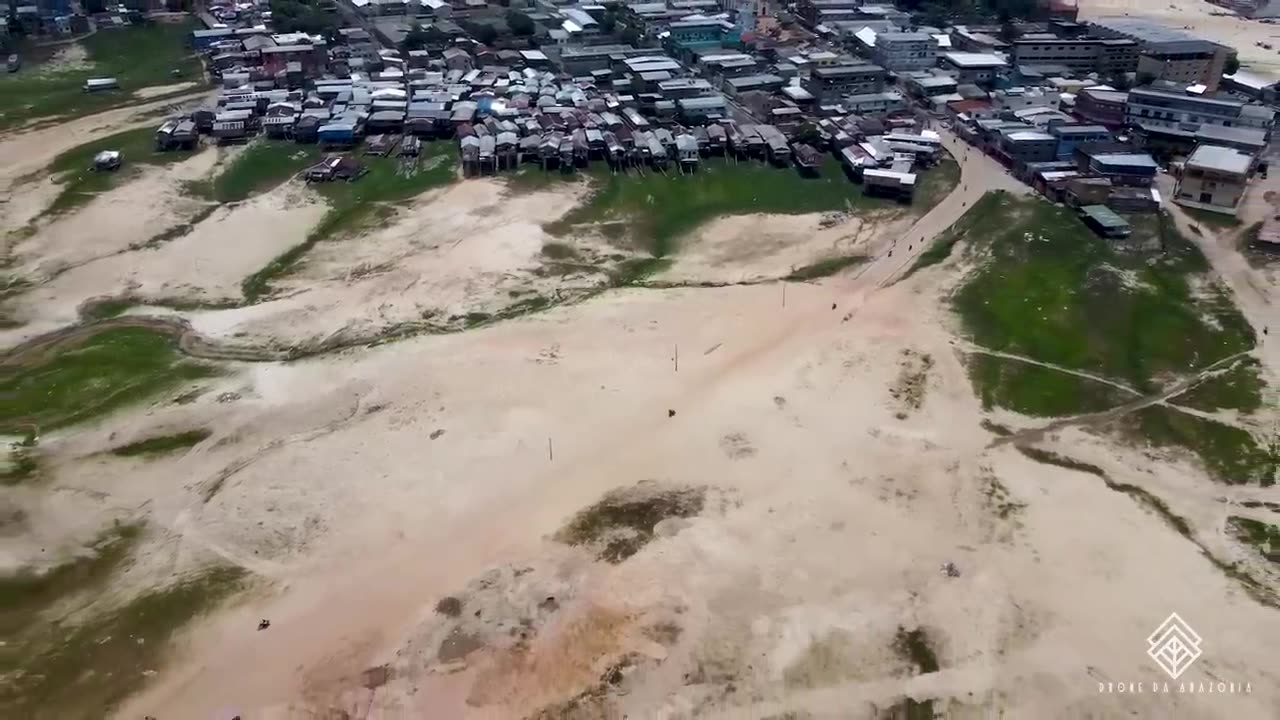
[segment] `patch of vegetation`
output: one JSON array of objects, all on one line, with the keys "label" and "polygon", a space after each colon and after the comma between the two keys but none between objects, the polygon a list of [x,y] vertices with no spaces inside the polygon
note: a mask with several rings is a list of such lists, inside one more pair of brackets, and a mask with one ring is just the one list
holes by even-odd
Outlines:
[{"label": "patch of vegetation", "polygon": [[[894,647],[901,656],[915,666],[917,674],[926,674],[938,672],[940,665],[926,633],[921,627],[909,631],[899,626],[895,640]],[[895,715],[910,720],[924,720],[933,718],[933,700],[917,701],[907,697],[896,710]]]},{"label": "patch of vegetation", "polygon": [[184,382],[213,375],[214,368],[187,360],[179,354],[168,336],[150,329],[125,327],[107,329],[59,347],[29,366],[0,365],[0,432],[24,432],[33,426],[45,431],[98,417],[129,404],[139,402]]},{"label": "patch of vegetation", "polygon": [[316,146],[301,145],[293,143],[260,139],[252,142],[211,179],[187,183],[186,190],[188,194],[220,203],[240,202],[258,194],[266,192],[287,181],[317,162],[321,156]]},{"label": "patch of vegetation", "polygon": [[1207,267],[1197,249],[1174,231],[1160,236],[1164,249],[1157,255],[1119,252],[1113,244],[1095,235],[1069,211],[1038,199],[1017,200],[1006,195],[963,233],[984,256],[984,264],[957,292],[954,303],[974,341],[984,347],[1115,378],[1146,394],[1158,390],[1157,378],[1186,373],[1252,347],[1256,338],[1244,318],[1230,304],[1193,299],[1186,276]]},{"label": "patch of vegetation", "polygon": [[0,671],[10,680],[0,688],[0,715],[48,720],[87,720],[103,717],[146,682],[146,672],[153,671],[163,657],[174,634],[188,622],[212,608],[243,586],[244,572],[241,568],[219,567],[186,578],[172,586],[151,590],[116,608],[98,612],[81,623],[62,618],[27,630],[0,655]]},{"label": "patch of vegetation", "polygon": [[1125,417],[1121,425],[1124,431],[1157,447],[1182,447],[1196,454],[1214,479],[1231,484],[1257,483],[1267,487],[1274,484],[1280,471],[1280,448],[1262,446],[1247,432],[1238,428],[1179,412],[1170,408],[1151,406]]},{"label": "patch of vegetation", "polygon": [[1025,503],[1018,502],[1012,499],[1007,488],[994,477],[988,477],[984,493],[992,509],[1000,519],[1008,519],[1027,507]]},{"label": "patch of vegetation", "polygon": [[99,300],[86,302],[81,308],[80,314],[83,319],[92,321],[112,318],[120,315],[138,304],[135,300],[124,297],[112,297]]},{"label": "patch of vegetation", "polygon": [[688,175],[655,172],[615,174],[599,163],[589,171],[596,188],[587,200],[557,221],[546,225],[547,232],[566,235],[578,226],[626,219],[630,238],[657,258],[674,252],[677,239],[703,224],[720,216],[754,213],[799,214],[839,210],[901,209],[895,201],[866,196],[845,176],[839,163],[827,157],[818,178],[805,178],[794,171],[759,163],[714,158],[704,161],[698,172]]},{"label": "patch of vegetation", "polygon": [[119,457],[151,456],[165,454],[192,447],[210,437],[211,431],[204,429],[197,429],[178,433],[148,438],[111,449],[110,453]]},{"label": "patch of vegetation", "polygon": [[554,260],[568,260],[577,259],[579,256],[578,252],[569,244],[560,242],[548,242],[543,245],[541,252],[542,256]]},{"label": "patch of vegetation", "polygon": [[[0,636],[8,638],[13,637],[28,627],[34,618],[57,602],[77,593],[91,594],[101,590],[112,575],[125,561],[140,537],[142,528],[135,524],[116,524],[88,547],[89,552],[43,572],[26,570],[0,578]],[[0,651],[0,663],[6,656]]]},{"label": "patch of vegetation", "polygon": [[846,269],[866,262],[868,258],[861,255],[848,255],[844,256],[834,256],[793,270],[784,279],[791,281],[804,281],[822,278],[834,275]]},{"label": "patch of vegetation", "polygon": [[915,209],[921,214],[933,208],[955,189],[959,185],[961,174],[958,163],[949,157],[944,157],[936,166],[919,174],[912,204]]},{"label": "patch of vegetation", "polygon": [[[48,167],[47,172],[62,186],[60,191],[43,215],[56,216],[86,204],[98,194],[119,186],[135,175],[140,166],[173,164],[191,158],[193,153],[184,151],[158,152],[154,145],[154,128],[149,126],[118,133],[86,143],[59,154]],[[93,169],[93,159],[100,151],[115,150],[121,152],[122,168],[115,171],[97,171]]]},{"label": "patch of vegetation", "polygon": [[410,174],[402,174],[399,159],[365,156],[362,160],[368,171],[355,182],[331,182],[315,186],[329,202],[330,209],[302,243],[287,250],[266,266],[243,281],[242,289],[246,302],[255,303],[271,293],[271,281],[288,273],[317,243],[358,229],[362,224],[389,211],[387,204],[403,203],[428,190],[448,184],[456,178],[454,148],[451,142],[440,141],[424,144],[418,162],[418,169]]},{"label": "patch of vegetation", "polygon": [[16,485],[32,477],[38,469],[38,463],[35,456],[37,441],[34,431],[29,431],[20,442],[10,443],[8,448],[2,450],[7,453],[8,457],[0,456],[0,463],[4,463],[0,472],[0,485]]},{"label": "patch of vegetation", "polygon": [[1246,414],[1255,412],[1261,407],[1263,390],[1267,387],[1260,373],[1261,364],[1256,358],[1246,357],[1225,372],[1212,377],[1198,384],[1189,390],[1171,399],[1174,404],[1210,412],[1219,409],[1234,409]]},{"label": "patch of vegetation", "polygon": [[616,564],[632,556],[654,538],[654,526],[666,518],[688,518],[702,513],[706,492],[705,488],[665,487],[652,482],[643,482],[633,486],[609,491],[600,501],[576,514],[554,537],[558,541],[569,545],[586,546],[594,550],[600,559]]},{"label": "patch of vegetation", "polygon": [[955,245],[988,220],[999,208],[1008,195],[1005,191],[993,191],[985,194],[954,223],[945,231],[935,238],[930,247],[919,255],[907,274],[909,276],[919,270],[941,263],[949,258]]},{"label": "patch of vegetation", "polygon": [[1280,526],[1238,516],[1230,516],[1227,521],[1227,526],[1232,535],[1239,541],[1251,545],[1257,549],[1262,556],[1271,562],[1280,564]]},{"label": "patch of vegetation", "polygon": [[1056,370],[1005,358],[975,352],[966,357],[966,369],[985,410],[1002,407],[1027,415],[1042,417],[1055,417],[1106,410],[1132,398],[1115,387]]},{"label": "patch of vegetation", "polygon": [[609,271],[610,284],[614,287],[623,287],[641,284],[646,279],[669,268],[673,262],[670,258],[658,257],[628,258],[620,262]]},{"label": "patch of vegetation", "polygon": [[[187,45],[191,30],[197,28],[197,21],[192,18],[179,23],[157,23],[104,29],[81,40],[88,57],[88,68],[59,69],[28,62],[19,72],[0,75],[0,130],[6,130],[32,121],[85,115],[137,102],[134,92],[143,88],[187,81],[203,82],[203,73],[200,63]],[[113,77],[119,82],[119,90],[83,93],[83,84],[89,77]]]}]

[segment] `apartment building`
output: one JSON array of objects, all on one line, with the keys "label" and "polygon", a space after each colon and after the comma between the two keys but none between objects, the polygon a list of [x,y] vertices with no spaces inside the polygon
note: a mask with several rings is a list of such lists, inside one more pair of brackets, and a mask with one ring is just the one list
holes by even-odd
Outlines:
[{"label": "apartment building", "polygon": [[1179,28],[1175,28],[1150,20],[1125,16],[1096,18],[1089,22],[1091,32],[1098,37],[1132,39],[1141,45],[1137,72],[1142,75],[1149,75],[1155,79],[1164,79],[1183,84],[1203,84],[1209,92],[1216,91],[1223,71],[1229,59],[1236,55],[1236,51],[1232,48],[1205,40]]},{"label": "apartment building", "polygon": [[1096,72],[1104,76],[1137,71],[1140,46],[1136,41],[1124,38],[1106,39],[1101,38],[1069,39],[1054,38],[1022,40],[1013,43],[1012,54],[1015,65],[1062,65],[1078,73]]},{"label": "apartment building", "polygon": [[1084,88],[1077,94],[1074,111],[1077,116],[1091,123],[1113,126],[1123,125],[1126,121],[1126,106],[1129,93],[1112,89]]},{"label": "apartment building", "polygon": [[839,11],[847,14],[852,17],[857,15],[862,4],[862,0],[800,0],[796,7],[796,14],[810,26],[814,26],[820,23],[824,12],[828,14],[832,11]]},{"label": "apartment building", "polygon": [[1236,53],[1232,49],[1206,41],[1196,40],[1152,44],[1143,49],[1138,60],[1137,72],[1142,77],[1173,82],[1185,85],[1202,84],[1211,92],[1217,89],[1228,58]]},{"label": "apartment building", "polygon": [[937,62],[937,41],[931,34],[919,32],[890,32],[877,34],[872,56],[876,63],[891,72],[900,72],[922,70],[934,67]]},{"label": "apartment building", "polygon": [[851,64],[817,68],[811,71],[809,79],[803,85],[820,103],[836,101],[847,95],[877,93],[883,90],[886,74],[884,68],[871,64]]},{"label": "apartment building", "polygon": [[1007,67],[1006,62],[998,56],[992,54],[963,52],[951,52],[941,54],[939,65],[946,72],[956,78],[957,82],[963,84],[970,84],[989,85],[995,78],[998,73]]},{"label": "apartment building", "polygon": [[1249,105],[1237,100],[1184,94],[1150,87],[1132,89],[1128,95],[1125,108],[1126,124],[1163,139],[1194,143],[1195,135],[1202,126],[1209,125],[1255,128],[1269,132],[1274,122],[1275,111],[1260,105]]}]

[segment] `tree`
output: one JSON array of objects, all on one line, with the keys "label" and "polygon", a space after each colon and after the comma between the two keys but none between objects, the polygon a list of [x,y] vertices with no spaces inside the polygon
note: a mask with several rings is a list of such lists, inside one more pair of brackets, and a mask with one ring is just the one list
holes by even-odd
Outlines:
[{"label": "tree", "polygon": [[492,25],[484,24],[475,24],[471,33],[474,39],[484,45],[490,45],[498,38],[498,32]]},{"label": "tree", "polygon": [[300,0],[271,0],[272,24],[278,33],[302,32],[311,35],[322,35],[328,37],[335,36],[340,23],[335,16],[322,10],[311,2]]},{"label": "tree", "polygon": [[1149,85],[1156,80],[1156,76],[1149,72],[1141,72],[1136,75],[1135,86],[1144,86]]},{"label": "tree", "polygon": [[513,34],[517,36],[529,36],[535,33],[536,27],[533,21],[527,14],[515,9],[511,9],[506,14],[506,21]]},{"label": "tree", "polygon": [[805,122],[797,128],[793,136],[793,140],[798,143],[806,144],[816,149],[821,149],[824,145],[822,133],[816,125],[810,122]]},{"label": "tree", "polygon": [[419,50],[425,48],[429,43],[429,34],[416,21],[411,23],[410,27],[401,42],[401,48],[406,51]]},{"label": "tree", "polygon": [[1236,55],[1232,55],[1227,58],[1224,66],[1223,73],[1226,74],[1232,75],[1239,71],[1240,67],[1240,61]]},{"label": "tree", "polygon": [[640,32],[635,28],[629,25],[628,25],[622,33],[621,35],[621,39],[624,44],[640,47],[643,39]]},{"label": "tree", "polygon": [[617,22],[617,15],[614,7],[608,7],[599,23],[599,31],[604,34],[613,34],[616,28]]}]

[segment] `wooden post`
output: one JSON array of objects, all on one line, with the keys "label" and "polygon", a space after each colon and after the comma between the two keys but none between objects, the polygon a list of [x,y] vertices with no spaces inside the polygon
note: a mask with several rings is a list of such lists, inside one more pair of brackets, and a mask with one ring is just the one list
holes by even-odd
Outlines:
[{"label": "wooden post", "polygon": [[679,368],[678,365],[678,342],[674,348],[674,368],[677,373]]},{"label": "wooden post", "polygon": [[549,462],[554,460],[552,441],[550,437],[548,437],[547,442],[549,458]]}]

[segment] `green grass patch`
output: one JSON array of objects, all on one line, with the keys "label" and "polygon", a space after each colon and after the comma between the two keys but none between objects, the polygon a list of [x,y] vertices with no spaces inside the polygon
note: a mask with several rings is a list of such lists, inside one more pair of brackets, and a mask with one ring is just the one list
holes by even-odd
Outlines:
[{"label": "green grass patch", "polygon": [[1247,414],[1257,411],[1262,406],[1262,394],[1266,384],[1261,375],[1261,364],[1256,358],[1247,357],[1225,372],[1200,383],[1188,391],[1173,398],[1171,402],[1183,406],[1206,411],[1225,409],[1237,410]]},{"label": "green grass patch", "polygon": [[936,238],[928,249],[919,255],[907,274],[908,276],[917,271],[943,262],[950,257],[955,245],[998,212],[1008,196],[1004,191],[987,192],[965,212],[959,220]]},{"label": "green grass patch", "polygon": [[437,141],[423,146],[416,171],[403,175],[399,159],[365,156],[363,160],[368,172],[353,182],[333,182],[316,185],[317,189],[329,201],[330,209],[302,243],[291,248],[242,282],[242,291],[247,302],[254,303],[271,293],[271,281],[288,273],[318,242],[357,230],[365,224],[385,218],[393,209],[390,205],[407,201],[428,190],[448,184],[455,179],[455,148],[450,141]]},{"label": "green grass patch", "polygon": [[41,720],[89,720],[103,717],[147,682],[144,672],[153,671],[162,663],[174,634],[194,618],[212,609],[243,586],[245,573],[241,568],[219,567],[188,577],[171,586],[146,592],[118,607],[98,612],[83,622],[54,621],[29,629],[0,653],[0,671],[9,679],[0,689],[0,715]]},{"label": "green grass patch", "polygon": [[1105,410],[1134,398],[1117,388],[1071,374],[1014,360],[974,352],[966,358],[966,369],[985,410],[1002,407],[1027,415],[1042,417],[1066,416]]},{"label": "green grass patch", "polygon": [[553,234],[567,234],[577,226],[625,220],[631,240],[658,258],[674,252],[677,239],[703,224],[720,216],[753,213],[798,214],[842,210],[902,209],[895,201],[865,196],[846,176],[838,162],[827,157],[819,177],[806,179],[790,168],[779,168],[757,162],[735,162],[729,159],[712,158],[704,161],[698,172],[687,175],[654,172],[614,174],[601,163],[587,171],[596,186],[587,200],[545,228]]},{"label": "green grass patch", "polygon": [[0,432],[25,432],[33,426],[45,431],[89,420],[133,403],[140,402],[184,382],[213,375],[214,368],[182,358],[167,335],[145,328],[111,328],[97,333],[77,343],[64,346],[40,359],[37,365],[23,367],[5,366],[0,372]]},{"label": "green grass patch", "polygon": [[625,287],[639,284],[648,278],[669,268],[673,262],[670,258],[660,257],[640,257],[626,259],[617,263],[609,272],[610,284],[615,287]]},{"label": "green grass patch", "polygon": [[1274,563],[1280,563],[1280,526],[1242,517],[1233,516],[1228,518],[1227,523],[1228,530],[1239,541],[1253,546],[1261,553],[1263,557]]},{"label": "green grass patch", "polygon": [[229,203],[243,201],[257,194],[268,191],[287,181],[318,161],[322,156],[317,147],[264,139],[259,139],[252,142],[246,147],[212,179],[187,183],[186,189],[188,194],[221,203]]},{"label": "green grass patch", "polygon": [[846,269],[867,262],[867,257],[859,255],[847,255],[827,258],[814,263],[794,269],[785,279],[793,281],[803,281],[817,279],[834,275]]},{"label": "green grass patch", "polygon": [[1196,454],[1211,476],[1221,482],[1233,484],[1257,483],[1267,487],[1275,483],[1280,467],[1280,448],[1261,445],[1248,433],[1241,429],[1193,416],[1166,407],[1150,406],[1124,418],[1121,425],[1125,432],[1144,440],[1156,447],[1178,447],[1187,449]]},{"label": "green grass patch", "polygon": [[918,182],[912,203],[923,214],[943,200],[948,195],[960,184],[961,172],[958,164],[948,156],[944,157],[935,167],[924,171],[918,175]]},{"label": "green grass patch", "polygon": [[137,304],[133,299],[114,297],[86,303],[81,309],[81,317],[87,320],[102,320],[119,316]]},{"label": "green grass patch", "polygon": [[205,440],[211,435],[211,431],[204,429],[198,429],[184,432],[148,438],[111,449],[110,454],[122,457],[152,456],[165,454],[189,448]]},{"label": "green grass patch", "polygon": [[[36,63],[25,64],[19,72],[0,75],[0,131],[34,121],[85,115],[138,102],[132,93],[143,88],[187,81],[204,81],[201,65],[187,45],[190,31],[197,26],[194,18],[178,23],[164,23],[104,29],[80,41],[87,53],[89,68],[61,69]],[[119,81],[120,89],[94,93],[83,93],[83,84],[89,77],[114,77]]]},{"label": "green grass patch", "polygon": [[1017,199],[1001,194],[996,202],[984,198],[980,213],[969,218],[960,231],[982,263],[954,296],[954,305],[973,341],[982,346],[1116,379],[1142,392],[1155,392],[1166,379],[1191,372],[1254,346],[1254,334],[1243,317],[1221,294],[1207,301],[1192,296],[1187,277],[1207,267],[1197,249],[1174,232],[1160,233],[1161,251],[1127,252],[1093,234],[1069,211],[1038,199]]},{"label": "green grass patch", "polygon": [[[135,175],[139,166],[171,164],[189,159],[194,153],[182,151],[158,152],[154,146],[154,127],[147,126],[114,134],[76,147],[58,155],[46,170],[61,186],[61,191],[45,211],[45,215],[58,215],[85,204],[98,194],[119,186]],[[95,155],[103,150],[116,150],[122,153],[122,166],[118,171],[104,172],[92,170],[92,162]]]}]

